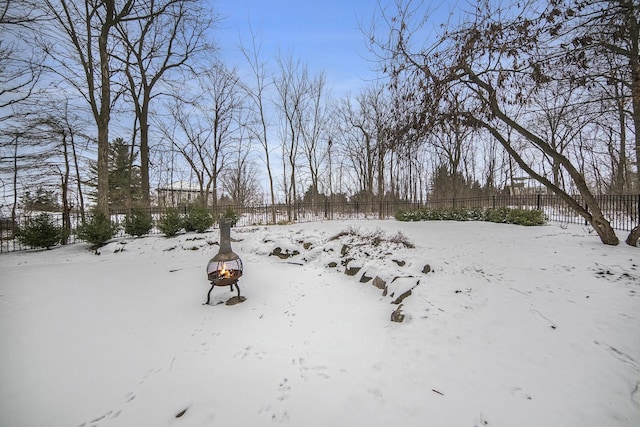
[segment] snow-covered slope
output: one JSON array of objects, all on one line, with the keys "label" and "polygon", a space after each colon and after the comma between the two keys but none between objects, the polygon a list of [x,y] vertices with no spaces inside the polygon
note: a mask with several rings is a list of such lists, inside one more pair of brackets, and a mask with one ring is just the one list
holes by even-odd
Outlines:
[{"label": "snow-covered slope", "polygon": [[[245,270],[239,286],[247,301],[234,306],[219,304],[234,295],[226,288],[214,288],[210,307],[202,305],[209,289],[205,271],[206,262],[217,252],[218,233],[116,240],[93,254],[84,243],[47,251],[0,255],[0,425],[5,426],[304,426],[640,426],[640,251],[627,246],[607,247],[581,227],[560,228],[554,225],[533,228],[485,223],[350,221],[232,229],[233,248],[243,259]],[[391,322],[391,315],[401,305],[404,322]]]}]

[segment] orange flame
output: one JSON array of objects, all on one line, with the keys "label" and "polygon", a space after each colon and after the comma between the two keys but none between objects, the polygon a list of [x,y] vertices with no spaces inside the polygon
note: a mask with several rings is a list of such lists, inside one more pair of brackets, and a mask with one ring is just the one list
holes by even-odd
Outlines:
[{"label": "orange flame", "polygon": [[226,264],[224,263],[221,264],[223,265],[219,268],[218,275],[221,278],[230,278],[232,275],[232,271],[227,269]]}]

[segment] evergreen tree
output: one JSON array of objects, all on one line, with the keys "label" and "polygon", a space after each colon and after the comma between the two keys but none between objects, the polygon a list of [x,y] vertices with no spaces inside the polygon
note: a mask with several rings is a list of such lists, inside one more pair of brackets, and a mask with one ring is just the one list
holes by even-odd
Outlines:
[{"label": "evergreen tree", "polygon": [[24,245],[34,248],[46,248],[48,249],[57,244],[60,243],[62,236],[62,227],[55,225],[55,224],[51,216],[45,213],[42,213],[34,218],[29,218],[25,227],[20,229],[17,236],[19,241]]},{"label": "evergreen tree", "polygon": [[118,138],[110,144],[109,155],[109,192],[110,206],[113,208],[127,208],[137,201],[141,200],[141,181],[140,170],[138,166],[133,164],[137,157],[137,152],[132,151],[131,146],[125,142],[122,138]]},{"label": "evergreen tree", "polygon": [[148,210],[138,207],[134,207],[125,219],[125,233],[126,233],[132,236],[142,236],[149,233],[153,226],[153,219]]},{"label": "evergreen tree", "polygon": [[117,231],[117,227],[103,211],[95,210],[90,221],[84,223],[77,228],[77,237],[94,245],[95,248],[103,245],[114,236]]},{"label": "evergreen tree", "polygon": [[[128,209],[138,201],[141,200],[142,195],[141,188],[141,178],[139,166],[134,164],[138,157],[138,153],[132,150],[131,144],[126,143],[122,138],[117,138],[111,142],[109,149],[108,163],[109,181],[109,207],[112,209]],[[92,183],[97,182],[97,168],[94,162],[90,167],[92,178]],[[91,196],[95,199],[96,193],[94,192]],[[95,183],[91,186],[95,187]]]},{"label": "evergreen tree", "polygon": [[180,230],[184,228],[183,221],[177,208],[168,208],[165,212],[160,218],[157,225],[160,231],[161,231],[168,237],[175,236]]}]

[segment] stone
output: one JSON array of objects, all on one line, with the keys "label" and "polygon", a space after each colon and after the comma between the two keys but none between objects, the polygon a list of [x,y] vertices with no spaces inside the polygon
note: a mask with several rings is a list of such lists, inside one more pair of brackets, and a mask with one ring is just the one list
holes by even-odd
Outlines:
[{"label": "stone", "polygon": [[345,270],[345,274],[349,276],[354,276],[359,272],[361,268],[359,267],[352,267],[350,268],[346,268]]},{"label": "stone", "polygon": [[312,243],[308,242],[304,242],[303,244],[303,248],[306,250],[308,250],[312,247]]},{"label": "stone", "polygon": [[367,272],[364,272],[361,277],[359,281],[361,283],[366,283],[372,280],[372,277],[367,276],[366,273]]},{"label": "stone", "polygon": [[376,276],[373,280],[372,285],[379,289],[384,290],[386,286],[386,281],[385,281],[378,276]]},{"label": "stone", "polygon": [[328,265],[329,268],[333,268],[337,267],[337,263],[335,262],[330,262]]},{"label": "stone", "polygon": [[350,262],[354,260],[354,258],[346,258],[342,260],[341,265],[342,265],[346,267],[349,263]]},{"label": "stone", "polygon": [[346,256],[346,255],[350,249],[350,246],[345,244],[344,244],[341,249],[341,256]]},{"label": "stone", "polygon": [[391,260],[399,266],[402,267],[406,265],[406,262],[402,260],[397,260],[393,259]]},{"label": "stone", "polygon": [[405,320],[405,316],[402,312],[402,306],[401,304],[398,308],[391,313],[391,321],[399,323],[401,323]]},{"label": "stone", "polygon": [[232,306],[243,302],[246,301],[246,297],[242,296],[236,296],[229,298],[225,303],[225,305],[230,306]]},{"label": "stone", "polygon": [[423,268],[422,273],[425,274],[429,274],[427,273],[431,272],[431,266],[428,264],[426,264]]},{"label": "stone", "polygon": [[412,290],[410,288],[409,290],[405,292],[398,297],[393,301],[392,300],[392,304],[401,304],[403,300],[412,294]]},{"label": "stone", "polygon": [[287,249],[284,253],[280,247],[276,247],[269,255],[272,256],[276,256],[281,259],[287,259],[291,257],[299,255],[299,251],[295,250],[291,252],[290,253]]}]

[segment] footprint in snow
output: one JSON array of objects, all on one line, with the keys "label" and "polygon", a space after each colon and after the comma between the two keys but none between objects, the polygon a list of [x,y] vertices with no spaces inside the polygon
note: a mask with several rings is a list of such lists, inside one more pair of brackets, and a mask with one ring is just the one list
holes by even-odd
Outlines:
[{"label": "footprint in snow", "polygon": [[284,411],[280,413],[276,413],[272,415],[272,422],[277,424],[281,424],[286,423],[289,421],[289,416],[287,412],[288,411]]},{"label": "footprint in snow", "polygon": [[637,382],[635,388],[631,394],[632,400],[636,405],[636,406],[640,407],[640,382]]}]

